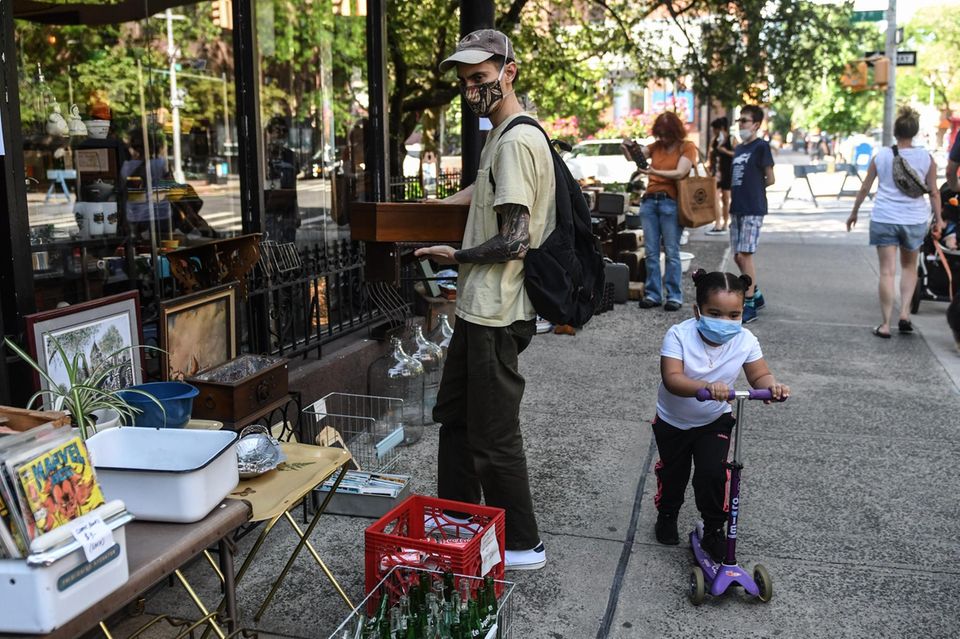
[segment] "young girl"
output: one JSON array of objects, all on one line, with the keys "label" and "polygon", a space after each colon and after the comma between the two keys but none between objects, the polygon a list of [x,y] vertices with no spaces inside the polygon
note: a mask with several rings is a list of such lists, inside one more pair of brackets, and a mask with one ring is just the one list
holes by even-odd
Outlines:
[{"label": "young girl", "polygon": [[[660,544],[679,545],[677,519],[689,478],[692,460],[695,467],[693,481],[696,504],[704,523],[703,547],[716,561],[723,561],[725,554],[725,513],[726,461],[734,419],[728,395],[742,368],[752,388],[768,388],[776,399],[789,397],[789,388],[777,382],[766,365],[757,338],[741,325],[745,292],[751,284],[750,276],[719,272],[708,273],[699,268],[692,276],[697,290],[694,317],[671,327],[665,336],[661,350],[661,384],[658,391],[657,414],[653,427],[660,458],[655,467],[658,485],[655,504],[659,512],[654,532]],[[702,388],[709,389],[714,400],[701,402],[694,396]]]}]

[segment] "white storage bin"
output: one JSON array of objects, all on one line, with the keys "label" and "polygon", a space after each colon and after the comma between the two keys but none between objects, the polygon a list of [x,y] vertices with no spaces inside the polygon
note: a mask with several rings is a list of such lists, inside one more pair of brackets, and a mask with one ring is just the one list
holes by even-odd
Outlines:
[{"label": "white storage bin", "polygon": [[87,562],[82,549],[77,542],[71,542],[63,547],[22,559],[6,559],[0,560],[0,625],[0,632],[43,634],[53,631],[125,584],[129,575],[124,524],[133,519],[128,515],[123,515],[106,524],[112,529],[115,545],[91,563]]},{"label": "white storage bin", "polygon": [[98,433],[86,441],[105,499],[122,499],[130,513],[143,520],[184,523],[194,522],[204,518],[239,482],[236,448],[237,434],[231,431],[219,431],[123,427]]}]

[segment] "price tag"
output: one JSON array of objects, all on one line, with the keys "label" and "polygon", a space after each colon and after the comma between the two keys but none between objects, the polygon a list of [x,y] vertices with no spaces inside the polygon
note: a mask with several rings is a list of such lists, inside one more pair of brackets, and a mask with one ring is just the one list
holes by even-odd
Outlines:
[{"label": "price tag", "polygon": [[100,517],[96,516],[88,516],[73,521],[70,525],[72,535],[81,545],[88,562],[91,562],[106,552],[114,545],[113,534]]},{"label": "price tag", "polygon": [[481,540],[480,554],[482,562],[480,575],[485,575],[494,567],[500,563],[501,559],[500,551],[496,533],[495,526],[492,525],[484,534]]}]

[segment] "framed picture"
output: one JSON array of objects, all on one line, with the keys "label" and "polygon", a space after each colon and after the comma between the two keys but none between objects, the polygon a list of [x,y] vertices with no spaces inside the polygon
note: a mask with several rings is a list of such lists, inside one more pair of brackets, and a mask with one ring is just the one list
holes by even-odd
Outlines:
[{"label": "framed picture", "polygon": [[164,302],[161,306],[159,319],[160,346],[165,352],[161,357],[161,375],[168,380],[181,380],[194,375],[200,371],[223,363],[236,356],[236,289],[232,286],[225,286]]},{"label": "framed picture", "polygon": [[[142,341],[139,296],[137,290],[25,316],[29,348],[34,359],[56,383],[66,386],[68,382],[63,360],[57,351],[55,341],[60,344],[70,360],[78,353],[83,353],[89,368],[81,378],[88,376],[96,366],[111,354],[116,353],[114,357],[126,360],[130,365],[118,368],[105,382],[104,388],[115,390],[142,382],[142,353],[140,347]],[[50,386],[40,375],[34,375],[40,390],[47,390]],[[50,399],[43,396],[44,409],[52,409]]]}]

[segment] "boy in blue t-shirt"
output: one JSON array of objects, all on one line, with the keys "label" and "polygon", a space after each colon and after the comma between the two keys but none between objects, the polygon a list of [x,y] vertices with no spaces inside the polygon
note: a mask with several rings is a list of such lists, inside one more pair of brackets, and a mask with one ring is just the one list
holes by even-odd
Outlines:
[{"label": "boy in blue t-shirt", "polygon": [[757,319],[757,309],[764,306],[764,300],[756,284],[757,278],[753,258],[756,251],[760,232],[767,207],[766,188],[774,184],[773,158],[769,144],[757,136],[765,113],[759,106],[746,105],[741,108],[739,122],[739,135],[742,142],[735,148],[732,162],[730,244],[734,259],[742,274],[749,275],[753,283],[746,292],[742,322],[749,323]]}]

